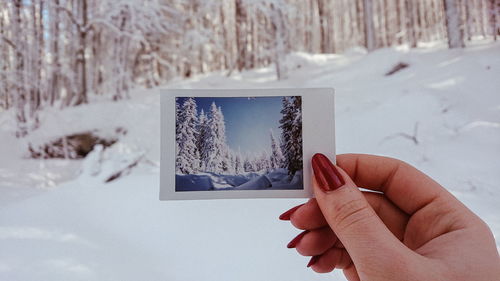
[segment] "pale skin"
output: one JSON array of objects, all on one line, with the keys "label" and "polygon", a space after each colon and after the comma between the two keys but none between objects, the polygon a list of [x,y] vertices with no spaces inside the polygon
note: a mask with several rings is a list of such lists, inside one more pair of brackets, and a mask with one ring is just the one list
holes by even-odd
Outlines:
[{"label": "pale skin", "polygon": [[[314,198],[294,211],[290,217],[291,223],[299,229],[309,230],[296,245],[296,250],[303,256],[317,256],[311,267],[315,272],[326,273],[340,268],[349,281],[366,280],[416,280],[493,281],[500,280],[500,259],[492,233],[487,225],[443,187],[426,175],[413,167],[399,160],[371,155],[346,154],[337,156],[337,168],[346,184],[335,190],[324,192],[313,177]],[[382,193],[362,192],[356,187],[361,187]]]}]

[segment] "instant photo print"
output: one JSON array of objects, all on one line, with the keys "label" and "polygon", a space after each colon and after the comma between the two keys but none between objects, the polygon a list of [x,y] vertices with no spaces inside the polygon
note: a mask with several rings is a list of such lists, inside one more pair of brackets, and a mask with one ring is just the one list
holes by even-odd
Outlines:
[{"label": "instant photo print", "polygon": [[320,152],[335,160],[334,95],[333,89],[261,89],[227,90],[161,90],[161,163],[160,200],[222,199],[233,198],[306,198],[312,196],[311,181],[312,172],[310,160],[315,153]]}]

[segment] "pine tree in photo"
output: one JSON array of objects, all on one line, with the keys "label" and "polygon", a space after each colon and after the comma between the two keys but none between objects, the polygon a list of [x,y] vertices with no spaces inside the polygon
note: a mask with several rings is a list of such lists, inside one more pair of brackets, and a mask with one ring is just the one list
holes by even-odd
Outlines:
[{"label": "pine tree in photo", "polygon": [[235,156],[235,174],[241,174],[245,172],[243,164],[243,160],[239,151]]},{"label": "pine tree in photo", "polygon": [[290,176],[294,175],[296,171],[301,170],[303,165],[302,152],[302,120],[301,105],[302,107],[301,97],[284,97],[282,103],[283,103],[283,107],[281,111],[282,115],[282,119],[280,121],[280,127],[282,130],[283,150],[285,161],[285,166],[288,170]]},{"label": "pine tree in photo", "polygon": [[196,144],[197,140],[197,128],[198,124],[197,111],[197,106],[194,98],[187,98],[182,105],[182,111],[179,116],[178,121],[178,128],[179,132],[177,138],[178,151],[176,159],[176,171],[185,174],[192,174],[197,172],[200,166],[199,161],[199,152]]},{"label": "pine tree in photo", "polygon": [[221,108],[218,108],[215,103],[212,103],[210,109],[208,127],[208,135],[206,147],[207,152],[206,167],[207,171],[220,174],[224,173],[227,169],[228,165],[227,154],[226,152],[227,148],[225,130],[225,123],[223,114]]},{"label": "pine tree in photo", "polygon": [[236,156],[235,152],[229,149],[228,148],[229,154],[229,166],[228,173],[233,175],[236,174]]},{"label": "pine tree in photo", "polygon": [[254,168],[256,172],[260,172],[263,168],[263,164],[262,159],[260,154],[254,153],[253,157],[252,158],[252,163]]},{"label": "pine tree in photo", "polygon": [[222,163],[223,171],[224,174],[234,174],[234,160],[233,155],[227,146],[225,148],[224,155]]},{"label": "pine tree in photo", "polygon": [[244,160],[244,165],[243,163],[244,171],[247,172],[254,172],[256,171],[255,167],[253,159],[252,161],[247,155]]},{"label": "pine tree in photo", "polygon": [[255,153],[253,157],[253,165],[256,172],[260,172],[263,168],[263,163],[261,155]]},{"label": "pine tree in photo", "polygon": [[259,157],[260,169],[261,171],[265,171],[267,174],[271,168],[271,164],[270,157],[267,151],[263,151],[260,155]]},{"label": "pine tree in photo", "polygon": [[176,136],[179,135],[179,124],[183,121],[179,118],[181,118],[181,111],[179,103],[179,99],[177,98],[175,98],[175,102],[176,118]]},{"label": "pine tree in photo", "polygon": [[183,123],[183,117],[181,114],[180,106],[178,100],[178,98],[175,99],[176,118],[176,157],[177,157],[179,153],[179,149],[180,139],[181,136],[179,128],[181,123]]},{"label": "pine tree in photo", "polygon": [[232,174],[233,172],[233,167],[231,163],[231,152],[229,146],[228,146],[226,141],[225,126],[224,116],[222,110],[222,109],[219,105],[218,110],[221,117],[221,123],[220,128],[222,128],[221,132],[222,132],[221,142],[222,154],[222,169],[224,174]]},{"label": "pine tree in photo", "polygon": [[282,168],[284,165],[285,160],[279,143],[277,142],[273,132],[274,131],[270,130],[271,144],[270,169],[275,169]]},{"label": "pine tree in photo", "polygon": [[202,109],[198,118],[198,125],[197,132],[198,130],[197,139],[197,146],[200,156],[200,170],[202,171],[206,170],[205,164],[207,163],[208,155],[207,141],[209,137],[209,126],[208,128],[209,121],[203,109]]}]

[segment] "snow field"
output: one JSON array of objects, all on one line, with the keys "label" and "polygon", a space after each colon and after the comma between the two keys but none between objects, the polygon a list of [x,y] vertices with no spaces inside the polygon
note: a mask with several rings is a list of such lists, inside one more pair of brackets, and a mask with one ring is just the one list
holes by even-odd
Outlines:
[{"label": "snow field", "polygon": [[[42,121],[41,131],[28,137],[33,141],[40,141],[65,131],[89,128],[124,126],[128,132],[120,141],[117,147],[109,150],[101,163],[85,159],[88,164],[78,178],[67,180],[81,162],[60,163],[22,159],[23,144],[9,137],[7,122],[1,123],[0,135],[11,148],[0,147],[0,280],[219,280],[345,280],[340,272],[320,276],[305,267],[309,260],[284,246],[299,232],[288,223],[278,221],[277,216],[289,208],[305,201],[296,199],[264,199],[160,202],[158,198],[159,180],[159,99],[157,90],[139,90],[132,99],[116,103],[104,102],[51,113],[57,125]],[[384,49],[367,54],[360,50],[353,50],[344,55],[318,55],[294,54],[288,63],[294,67],[288,80],[275,81],[272,67],[225,77],[224,73],[215,73],[183,81],[174,81],[169,88],[211,88],[332,87],[336,88],[336,115],[337,151],[341,153],[354,152],[379,154],[400,158],[423,170],[442,184],[489,224],[500,248],[500,223],[498,202],[500,198],[500,79],[500,48],[498,44],[481,44],[462,50],[448,51],[442,45],[410,50],[404,48]],[[118,165],[122,160],[134,158],[139,153],[145,153],[144,160],[126,176],[105,185],[100,177],[109,171],[104,166]],[[407,62],[409,67],[389,77],[383,75],[399,62]],[[57,187],[46,188],[50,173]],[[41,177],[29,178],[28,171]],[[23,166],[26,172],[17,170]]]}]

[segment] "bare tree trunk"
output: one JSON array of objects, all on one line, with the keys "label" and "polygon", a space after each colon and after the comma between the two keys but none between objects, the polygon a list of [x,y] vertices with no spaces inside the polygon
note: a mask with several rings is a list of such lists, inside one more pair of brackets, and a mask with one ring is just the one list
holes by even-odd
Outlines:
[{"label": "bare tree trunk", "polygon": [[404,22],[404,11],[402,7],[401,2],[403,0],[396,0],[397,22],[397,37],[396,35],[397,43],[399,44],[403,44],[403,40],[404,36],[405,28],[403,24]]},{"label": "bare tree trunk", "polygon": [[467,40],[470,41],[471,41],[472,37],[473,19],[472,10],[473,6],[472,8],[473,3],[471,3],[471,0],[467,1],[466,0],[464,4],[465,6],[465,13],[466,21],[465,21],[467,33]]},{"label": "bare tree trunk", "polygon": [[372,0],[364,0],[363,3],[363,7],[364,13],[363,11],[364,19],[365,41],[365,46],[368,50],[369,51],[373,51],[376,47],[375,37],[375,33],[373,17],[373,4]]},{"label": "bare tree trunk", "polygon": [[481,0],[479,1],[478,2],[477,21],[479,22],[479,27],[481,34],[482,37],[485,38],[487,33],[486,34],[486,30],[485,26],[487,25],[487,17],[484,16],[484,1]]},{"label": "bare tree trunk", "polygon": [[52,26],[53,30],[52,41],[52,59],[51,78],[50,105],[53,106],[55,101],[59,98],[60,87],[59,86],[59,74],[61,67],[60,63],[59,42],[59,31],[60,33],[59,24],[59,10],[57,7],[60,5],[59,0],[53,0],[55,7],[50,10],[54,13],[51,15],[52,19]]},{"label": "bare tree trunk", "polygon": [[448,44],[449,48],[460,48],[465,47],[464,40],[464,36],[461,23],[460,16],[457,4],[457,0],[443,0],[444,5],[445,9],[446,19],[447,32],[448,36]]},{"label": "bare tree trunk", "polygon": [[[40,89],[41,85],[42,59],[43,55],[42,50],[43,46],[43,26],[41,25],[43,21],[42,15],[43,5],[40,1],[35,1],[33,0],[31,4],[33,40],[34,44],[30,47],[33,49],[30,53],[31,57],[30,69],[28,71],[32,80],[32,85],[30,88],[30,99],[29,103],[30,107],[30,118],[32,122],[32,128],[28,128],[30,129],[38,127],[38,122],[39,122],[37,114],[41,104],[41,93]],[[37,14],[37,2],[39,9]],[[40,40],[40,35],[42,39]]]},{"label": "bare tree trunk", "polygon": [[386,37],[385,38],[387,45],[387,46],[391,46],[393,43],[393,35],[392,31],[391,24],[393,18],[391,17],[389,4],[388,0],[383,0],[383,2],[384,19],[385,27],[384,25]]},{"label": "bare tree trunk", "polygon": [[86,46],[86,42],[88,31],[87,32],[88,15],[88,11],[87,0],[79,0],[77,4],[81,6],[78,9],[80,14],[81,26],[77,26],[78,30],[79,38],[79,44],[77,54],[77,67],[79,74],[80,83],[80,87],[76,102],[75,101],[74,105],[79,105],[84,103],[88,103],[87,92],[87,69]]},{"label": "bare tree trunk", "polygon": [[22,49],[24,45],[23,43],[23,39],[21,35],[22,25],[21,10],[23,9],[23,5],[22,0],[14,0],[13,34],[14,34],[16,39],[15,48],[15,69],[17,78],[16,83],[16,100],[15,98],[16,106],[16,116],[18,127],[16,134],[17,137],[24,137],[27,133],[27,121],[25,109],[27,103],[26,90],[25,92],[24,82],[25,60]]},{"label": "bare tree trunk", "polygon": [[326,24],[324,5],[323,0],[317,0],[318,12],[320,32],[320,51],[321,53],[325,53],[327,52],[326,31],[325,32]]},{"label": "bare tree trunk", "polygon": [[236,22],[235,20],[236,27],[235,25],[236,31],[236,39],[237,53],[236,64],[239,71],[242,71],[246,66],[246,56],[247,58],[246,50],[247,46],[246,37],[246,13],[245,8],[242,0],[235,0],[235,14]]},{"label": "bare tree trunk", "polygon": [[224,69],[228,70],[232,64],[230,61],[230,51],[228,47],[227,49],[227,42],[229,41],[228,36],[228,32],[226,26],[226,19],[224,11],[224,2],[222,2],[220,8],[220,24],[222,31],[222,38],[223,44],[222,44],[226,50],[223,54],[224,64],[223,62],[224,68]]},{"label": "bare tree trunk", "polygon": [[[9,52],[9,48],[8,44],[2,42],[0,50],[0,55],[2,59],[0,59],[0,64],[1,68],[0,73],[0,88],[1,86],[0,93],[4,97],[0,96],[1,99],[2,97],[4,102],[0,101],[0,107],[3,107],[5,109],[9,109],[10,107],[9,94],[10,96],[10,90],[7,72],[10,67]],[[5,38],[7,33],[5,19],[2,15],[0,18],[0,38]],[[0,4],[0,10],[5,9],[4,4]]]},{"label": "bare tree trunk", "polygon": [[498,21],[500,20],[499,18],[497,18],[499,15],[500,5],[500,1],[496,0],[489,0],[488,7],[489,5],[490,22],[490,26],[494,40],[497,41],[498,36],[500,31],[500,29],[497,22]]},{"label": "bare tree trunk", "polygon": [[363,2],[365,0],[355,0],[356,12],[357,17],[356,18],[359,34],[361,34],[361,36],[359,38],[359,44],[366,44],[366,39],[364,35],[364,20],[362,8]]},{"label": "bare tree trunk", "polygon": [[416,23],[415,16],[415,9],[414,5],[416,5],[416,3],[412,0],[405,0],[405,10],[407,19],[406,20],[406,30],[408,41],[410,45],[410,47],[414,48],[417,47]]},{"label": "bare tree trunk", "polygon": [[274,43],[275,55],[274,54],[275,60],[274,60],[276,68],[277,79],[281,80],[287,77],[287,70],[284,64],[284,60],[287,52],[286,47],[286,43],[287,39],[283,13],[282,12],[281,7],[277,7],[273,4],[271,4],[271,23],[273,28],[275,41]]}]

